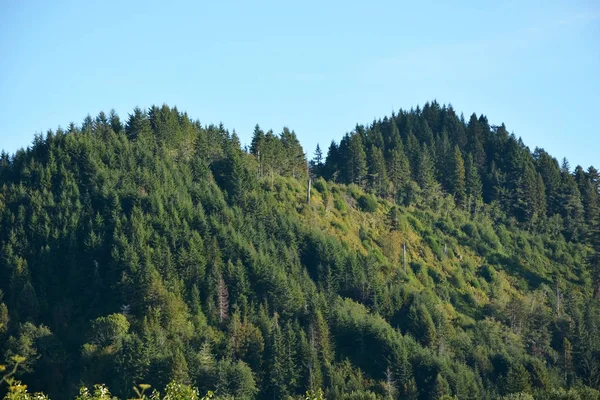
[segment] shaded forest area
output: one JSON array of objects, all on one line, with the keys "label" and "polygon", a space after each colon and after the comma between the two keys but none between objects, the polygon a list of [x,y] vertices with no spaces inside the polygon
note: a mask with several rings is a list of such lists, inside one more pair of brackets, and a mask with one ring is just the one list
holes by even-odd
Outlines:
[{"label": "shaded forest area", "polygon": [[[279,135],[256,126],[250,146],[242,149],[238,136],[221,126],[206,126],[169,106],[135,109],[124,124],[113,111],[36,137],[28,149],[0,157],[0,362],[10,370],[19,361],[15,377],[26,383],[30,392],[43,391],[53,399],[74,399],[82,388],[103,382],[118,398],[132,398],[136,386],[143,383],[162,390],[172,381],[203,394],[213,390],[215,398],[264,399],[304,398],[321,392],[326,399],[490,399],[495,398],[600,399],[600,175],[594,167],[574,169],[537,147],[533,152],[503,126],[491,126],[484,115],[465,118],[435,101],[356,128],[308,160],[295,133],[285,127]],[[307,181],[313,186],[307,202]]]}]

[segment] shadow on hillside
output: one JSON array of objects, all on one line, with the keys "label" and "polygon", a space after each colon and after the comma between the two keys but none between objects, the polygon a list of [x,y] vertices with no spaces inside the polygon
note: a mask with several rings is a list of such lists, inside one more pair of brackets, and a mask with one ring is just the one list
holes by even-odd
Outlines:
[{"label": "shadow on hillside", "polygon": [[514,276],[517,276],[523,279],[529,286],[532,290],[538,287],[543,283],[550,285],[551,281],[543,277],[524,267],[516,257],[509,257],[496,252],[487,257],[488,261],[491,265],[497,265],[503,267],[506,272]]}]

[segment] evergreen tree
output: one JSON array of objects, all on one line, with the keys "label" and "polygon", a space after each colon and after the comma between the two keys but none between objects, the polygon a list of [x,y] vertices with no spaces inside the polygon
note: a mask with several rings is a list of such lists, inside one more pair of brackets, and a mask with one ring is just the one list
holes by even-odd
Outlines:
[{"label": "evergreen tree", "polygon": [[323,171],[323,177],[328,180],[335,182],[338,180],[339,170],[341,166],[341,156],[339,152],[338,146],[335,141],[332,141],[329,147],[325,162],[325,165]]},{"label": "evergreen tree", "polygon": [[289,394],[288,389],[288,380],[286,366],[286,352],[284,340],[284,336],[279,325],[279,319],[276,313],[272,320],[269,344],[267,351],[270,366],[267,385],[270,398],[277,399],[285,398]]},{"label": "evergreen tree", "polygon": [[141,109],[136,107],[134,110],[133,114],[130,114],[125,129],[127,137],[131,140],[136,140],[139,138],[149,139],[152,134],[152,129],[149,121],[147,115]]},{"label": "evergreen tree", "polygon": [[427,145],[424,144],[419,156],[419,160],[416,175],[417,173],[417,180],[421,188],[426,192],[430,194],[434,193],[438,190],[438,185],[435,179],[435,169],[433,160],[431,154]]},{"label": "evergreen tree", "polygon": [[456,202],[458,206],[463,207],[466,205],[466,197],[467,199],[466,187],[465,166],[459,147],[455,145],[453,160],[452,192],[454,195]]},{"label": "evergreen tree", "polygon": [[454,169],[454,157],[447,130],[444,129],[440,138],[437,139],[436,144],[436,169],[438,174],[437,179],[445,190],[452,193],[452,177],[446,172]]},{"label": "evergreen tree", "polygon": [[312,173],[317,177],[319,177],[323,175],[324,162],[323,153],[318,143],[314,154],[313,160],[311,160],[311,165]]},{"label": "evergreen tree", "polygon": [[486,159],[486,155],[482,144],[483,142],[483,134],[481,126],[477,118],[476,114],[472,114],[469,121],[467,128],[467,143],[466,150],[473,155],[473,161],[476,167],[480,169],[485,165]]},{"label": "evergreen tree", "polygon": [[518,365],[511,367],[506,377],[506,382],[504,388],[505,392],[509,394],[512,393],[527,393],[531,392],[531,388],[530,377],[528,372],[523,365],[519,364]]},{"label": "evergreen tree", "polygon": [[367,172],[366,154],[363,147],[361,136],[358,134],[353,134],[344,138],[347,148],[343,148],[346,152],[345,159],[346,182],[362,185]]},{"label": "evergreen tree", "polygon": [[450,387],[446,379],[439,372],[436,377],[432,391],[431,398],[437,400],[442,399],[446,396],[451,395]]},{"label": "evergreen tree", "polygon": [[394,193],[398,194],[398,191],[403,190],[411,179],[410,165],[408,159],[404,153],[401,138],[396,147],[392,150],[388,165],[387,174],[392,184]]},{"label": "evergreen tree", "polygon": [[384,157],[381,151],[378,147],[372,146],[369,153],[368,172],[369,170],[369,188],[376,194],[383,197],[387,194],[387,187],[388,183],[387,174]]},{"label": "evergreen tree", "polygon": [[467,157],[465,164],[466,180],[466,186],[467,202],[471,209],[476,209],[481,202],[483,201],[482,196],[482,185],[480,176],[478,171],[476,167],[473,162],[471,154],[470,153]]}]

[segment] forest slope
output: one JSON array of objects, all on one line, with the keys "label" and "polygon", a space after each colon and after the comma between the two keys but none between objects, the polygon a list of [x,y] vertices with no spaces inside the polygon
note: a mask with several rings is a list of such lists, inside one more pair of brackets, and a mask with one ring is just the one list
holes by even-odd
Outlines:
[{"label": "forest slope", "polygon": [[133,385],[146,382],[163,389],[172,380],[215,392],[218,397],[279,399],[322,388],[327,398],[495,398],[522,392],[545,398],[598,398],[600,386],[600,327],[598,242],[598,173],[593,167],[572,171],[538,148],[532,153],[503,126],[490,128],[485,117],[472,116],[468,123],[435,102],[355,129],[329,148],[326,158],[318,149],[308,172],[314,184],[308,203],[306,156],[294,132],[285,128],[279,136],[256,127],[251,147],[243,150],[236,135],[219,126],[204,126],[169,106],[133,111],[124,126],[115,113],[85,119],[82,125],[37,136],[29,149],[0,157],[0,344],[4,363],[10,366],[14,355],[26,357],[17,375],[33,390],[42,390],[55,399],[72,398],[82,385],[105,382],[118,397],[133,396]]}]

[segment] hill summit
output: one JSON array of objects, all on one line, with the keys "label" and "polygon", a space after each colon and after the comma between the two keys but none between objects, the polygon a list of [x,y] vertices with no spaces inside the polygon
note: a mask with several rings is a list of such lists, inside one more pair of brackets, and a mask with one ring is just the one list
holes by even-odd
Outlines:
[{"label": "hill summit", "polygon": [[221,126],[206,126],[169,106],[133,110],[124,124],[114,112],[86,118],[83,123],[36,136],[31,147],[0,158],[0,361],[33,391],[43,391],[55,399],[74,399],[81,388],[103,383],[119,398],[132,398],[136,385],[149,383],[157,390],[214,392],[214,398],[259,399],[470,399],[495,398],[600,399],[600,175],[594,167],[573,169],[537,147],[533,152],[503,126],[491,126],[484,115],[460,118],[452,108],[433,102],[357,127],[308,160],[295,132],[285,128],[278,134],[255,127],[250,147],[243,149],[237,136]]}]

